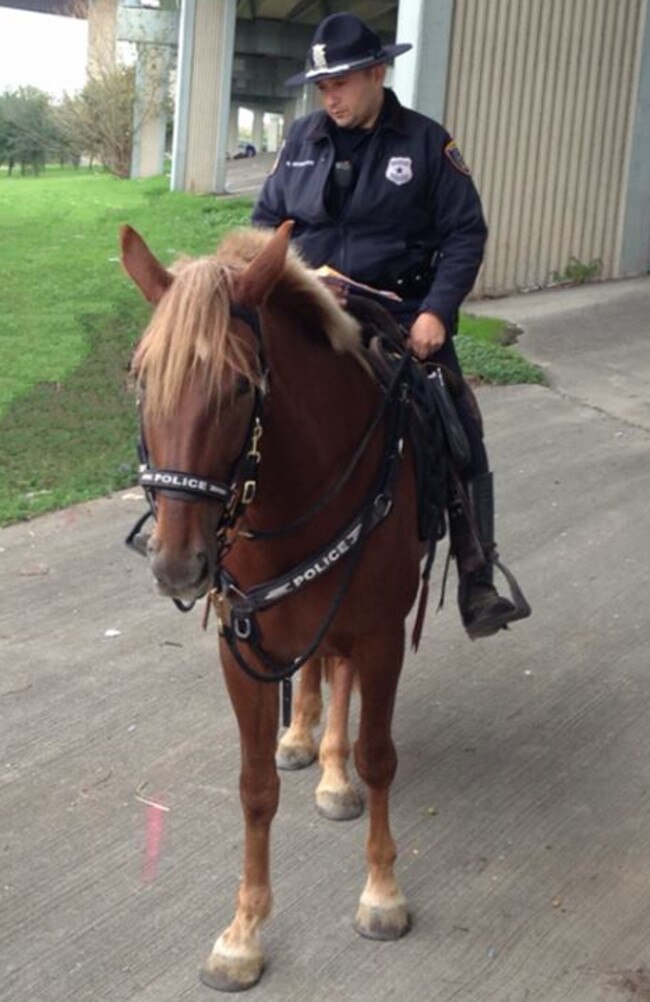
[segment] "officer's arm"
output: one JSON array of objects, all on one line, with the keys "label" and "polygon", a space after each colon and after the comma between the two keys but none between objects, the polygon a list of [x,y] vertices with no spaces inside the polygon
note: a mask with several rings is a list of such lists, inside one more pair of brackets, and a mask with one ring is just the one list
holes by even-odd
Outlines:
[{"label": "officer's arm", "polygon": [[455,145],[447,136],[439,162],[438,180],[433,193],[433,225],[440,253],[433,282],[421,305],[421,310],[433,313],[441,319],[448,333],[453,333],[458,309],[473,286],[482,261],[487,231],[479,196],[471,177]]},{"label": "officer's arm", "polygon": [[251,217],[252,224],[276,228],[288,215],[286,210],[284,192],[284,168],[283,170],[285,144],[283,143],[279,151],[274,164],[261,190],[253,210]]}]

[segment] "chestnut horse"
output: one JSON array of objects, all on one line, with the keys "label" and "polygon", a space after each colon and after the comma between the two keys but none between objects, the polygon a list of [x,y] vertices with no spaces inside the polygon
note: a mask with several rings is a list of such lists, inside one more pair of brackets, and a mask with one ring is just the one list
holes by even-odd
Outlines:
[{"label": "chestnut horse", "polygon": [[280,794],[275,758],[279,716],[278,684],[263,684],[306,664],[294,727],[278,750],[280,765],[302,765],[312,757],[309,732],[320,712],[319,665],[327,658],[333,691],[331,719],[320,754],[325,770],[317,798],[322,812],[334,817],[354,816],[360,808],[345,772],[347,708],[352,679],[360,691],[360,724],[354,751],[356,767],[368,790],[367,879],[355,918],[355,929],[369,938],[396,939],[409,929],[408,910],[394,874],[396,851],[389,824],[389,792],[397,761],[390,726],[404,651],[405,620],[417,593],[421,548],[417,532],[416,493],[412,454],[368,365],[357,325],[289,246],[291,223],[273,233],[250,229],[229,234],[214,256],[181,262],[168,272],[131,228],[122,231],[123,262],[127,272],[156,310],[135,352],[133,368],[140,388],[144,464],[141,477],[156,513],[155,527],[148,545],[149,564],[161,593],[186,603],[209,592],[219,617],[221,662],[241,735],[240,793],[245,823],[245,861],[233,922],[219,937],[200,975],[206,984],[227,991],[255,985],[264,968],[258,928],[270,913],[269,837]]}]

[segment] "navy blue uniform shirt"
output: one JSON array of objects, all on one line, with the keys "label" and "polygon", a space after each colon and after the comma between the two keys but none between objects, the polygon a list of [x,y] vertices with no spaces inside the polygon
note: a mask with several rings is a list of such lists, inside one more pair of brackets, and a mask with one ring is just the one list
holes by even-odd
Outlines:
[{"label": "navy blue uniform shirt", "polygon": [[277,227],[285,218],[295,220],[294,241],[312,268],[327,264],[355,279],[375,286],[396,288],[396,277],[436,261],[431,284],[414,300],[404,304],[404,314],[428,310],[439,316],[451,334],[455,330],[458,308],[473,286],[482,260],[487,231],[478,193],[455,143],[440,124],[401,105],[392,91],[386,89],[382,111],[357,168],[354,188],[339,214],[330,215],[332,200],[328,198],[336,152],[333,136],[337,127],[322,110],[295,121],[260,194],[251,218],[255,224]]}]

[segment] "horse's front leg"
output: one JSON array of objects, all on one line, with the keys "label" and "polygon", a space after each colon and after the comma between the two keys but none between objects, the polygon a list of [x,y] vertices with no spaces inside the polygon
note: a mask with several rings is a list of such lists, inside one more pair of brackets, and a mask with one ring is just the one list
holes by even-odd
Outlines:
[{"label": "horse's front leg", "polygon": [[260,925],[270,914],[272,902],[269,866],[270,825],[277,809],[279,798],[279,782],[274,759],[278,720],[278,694],[276,685],[252,682],[225,652],[221,651],[225,676],[239,725],[241,749],[240,795],[245,821],[245,851],[243,877],[237,899],[236,913],[230,926],[219,936],[209,957],[201,972],[201,980],[210,987],[225,991],[237,991],[252,987],[260,978],[264,964],[259,932]]},{"label": "horse's front leg", "polygon": [[347,659],[334,657],[327,660],[326,674],[330,687],[330,700],[326,728],[320,746],[319,759],[323,774],[316,791],[317,808],[322,815],[333,820],[349,820],[357,817],[363,812],[363,801],[359,793],[350,782],[347,770],[350,748],[348,734],[349,710],[353,679],[353,664]]},{"label": "horse's front leg", "polygon": [[389,791],[397,766],[397,757],[391,734],[391,727],[395,696],[404,652],[404,631],[402,626],[393,633],[363,639],[355,652],[354,662],[359,674],[361,693],[361,714],[358,740],[355,744],[355,759],[358,772],[369,788],[369,832],[367,844],[368,878],[361,896],[355,922],[356,931],[369,938],[387,940],[397,939],[409,930],[410,922],[405,898],[395,878],[393,869],[396,856],[396,846],[391,834],[389,820]]},{"label": "horse's front leg", "polygon": [[321,658],[312,658],[301,668],[296,694],[293,703],[291,725],[279,741],[276,754],[276,763],[279,769],[290,770],[302,769],[312,764],[319,752],[314,735],[315,728],[319,725],[322,711],[321,678]]}]

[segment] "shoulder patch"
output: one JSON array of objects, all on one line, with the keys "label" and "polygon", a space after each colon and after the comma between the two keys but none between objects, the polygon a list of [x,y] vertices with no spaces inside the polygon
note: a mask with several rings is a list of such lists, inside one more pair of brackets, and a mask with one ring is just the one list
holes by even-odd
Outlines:
[{"label": "shoulder patch", "polygon": [[454,139],[452,139],[444,146],[444,153],[457,171],[467,176],[471,176],[471,173]]}]

